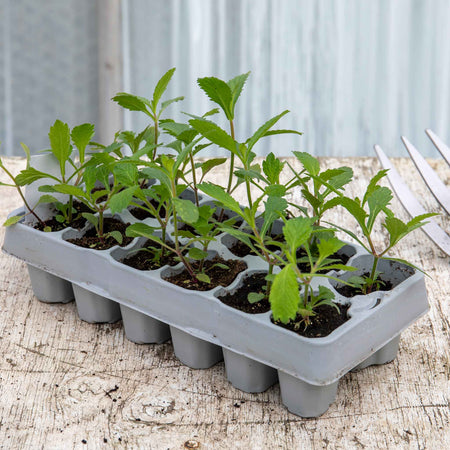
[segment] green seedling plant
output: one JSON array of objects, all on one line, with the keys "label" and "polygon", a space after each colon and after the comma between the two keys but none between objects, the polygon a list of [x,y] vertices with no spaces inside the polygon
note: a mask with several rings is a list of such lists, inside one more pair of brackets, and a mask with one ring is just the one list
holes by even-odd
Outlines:
[{"label": "green seedling plant", "polygon": [[[292,130],[272,130],[273,126],[285,115],[290,111],[286,110],[266,122],[250,137],[245,142],[240,143],[236,140],[234,124],[235,107],[249,73],[234,78],[227,83],[215,77],[202,78],[197,81],[199,85],[213,102],[220,106],[230,123],[230,133],[228,133],[215,123],[203,118],[194,118],[189,122],[194,129],[211,142],[229,151],[231,155],[229,177],[226,191],[229,195],[236,189],[238,185],[244,182],[246,187],[248,205],[252,209],[252,200],[250,184],[260,177],[261,171],[260,166],[254,163],[255,153],[251,150],[262,137],[279,134],[292,133],[301,135],[302,133]],[[235,158],[239,159],[242,167],[235,171]],[[233,187],[233,175],[237,175],[237,180]]]},{"label": "green seedling plant", "polygon": [[[125,141],[130,147],[133,154],[138,153],[140,143],[145,137],[147,142],[148,147],[146,146],[144,151],[153,162],[156,159],[157,149],[159,145],[160,125],[161,117],[164,111],[173,103],[183,100],[184,96],[181,96],[164,101],[160,103],[162,97],[175,71],[174,67],[165,73],[159,80],[154,89],[153,95],[151,100],[135,95],[123,92],[116,94],[112,99],[122,107],[128,110],[142,112],[148,116],[152,122],[152,126],[147,127],[142,134],[137,136],[130,132],[118,136],[119,140]],[[153,141],[150,145],[151,139],[153,136]]]},{"label": "green seedling plant", "polygon": [[[380,273],[377,269],[380,259],[395,261],[419,269],[403,259],[384,256],[402,239],[410,233],[426,224],[426,219],[436,215],[435,213],[428,213],[417,216],[405,223],[395,215],[389,206],[393,196],[392,191],[387,187],[378,184],[386,175],[388,170],[380,170],[370,181],[361,200],[357,197],[353,199],[343,195],[335,197],[324,204],[324,211],[337,206],[341,206],[346,209],[358,224],[363,236],[362,240],[353,232],[336,224],[330,224],[341,230],[353,238],[373,256],[373,264],[368,276],[353,278],[354,284],[366,295],[381,286]],[[389,234],[389,243],[381,249],[376,248],[373,235],[375,225],[380,220],[383,227]],[[380,219],[384,215],[384,220]]]},{"label": "green seedling plant", "polygon": [[[85,160],[85,151],[94,133],[94,125],[87,123],[74,127],[71,131],[67,124],[57,119],[50,129],[49,133],[50,149],[45,152],[51,152],[58,161],[60,170],[59,174],[51,174],[38,170],[30,165],[30,152],[28,148],[25,144],[21,144],[26,156],[26,168],[19,173],[14,179],[9,172],[9,175],[22,198],[27,209],[34,215],[45,231],[51,231],[51,227],[45,226],[44,222],[37,216],[35,212],[26,201],[25,197],[20,188],[42,179],[51,179],[54,184],[59,184],[72,183],[77,186],[81,181]],[[57,221],[69,226],[73,219],[73,213],[77,213],[73,206],[73,199],[70,195],[67,204],[57,200],[53,195],[43,194],[34,208],[39,204],[46,203],[51,203],[58,211],[55,217]],[[18,219],[11,218],[7,224],[15,223]],[[73,151],[74,147],[78,150],[77,155],[73,156]],[[40,186],[39,191],[45,191],[45,187]],[[68,174],[67,170],[67,166],[72,167]]]},{"label": "green seedling plant", "polygon": [[[282,270],[273,277],[273,283],[269,295],[269,299],[274,320],[286,324],[293,321],[295,330],[299,330],[302,323],[306,327],[310,324],[311,318],[316,315],[315,310],[322,305],[326,305],[340,309],[333,301],[334,293],[327,287],[320,285],[317,291],[312,290],[311,282],[316,277],[322,277],[336,279],[335,277],[324,272],[335,270],[357,270],[352,267],[337,263],[329,257],[342,248],[345,244],[334,236],[320,239],[317,243],[317,255],[313,254],[310,244],[312,235],[319,231],[314,224],[317,218],[298,217],[288,220],[284,219],[285,223],[283,229],[284,241],[280,243],[281,257],[276,255]],[[305,273],[298,268],[297,254],[302,248],[308,256],[310,271]]]},{"label": "green seedling plant", "polygon": [[131,179],[136,179],[138,171],[137,164],[127,161],[118,161],[112,156],[106,153],[92,156],[85,168],[82,179],[84,190],[80,187],[65,183],[58,184],[47,187],[48,191],[61,193],[71,195],[79,201],[88,207],[91,212],[85,212],[81,215],[93,225],[100,243],[104,243],[107,238],[112,237],[121,245],[123,241],[121,233],[116,230],[106,233],[104,230],[104,217],[106,210],[110,210],[111,214],[119,213],[130,205],[134,194],[136,186],[128,187]]}]

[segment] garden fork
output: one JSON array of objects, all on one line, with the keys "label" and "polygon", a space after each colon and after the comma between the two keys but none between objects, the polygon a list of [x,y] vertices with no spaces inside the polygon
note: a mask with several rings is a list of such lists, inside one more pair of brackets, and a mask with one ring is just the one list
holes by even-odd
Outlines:
[{"label": "garden fork", "polygon": [[[450,190],[441,180],[418,151],[406,138],[402,136],[402,140],[419,172],[433,195],[447,213],[450,214]],[[412,217],[427,213],[408,187],[403,181],[398,173],[380,146],[375,145],[375,150],[382,166],[385,169],[389,169],[387,175],[392,187],[403,206]],[[450,237],[434,220],[430,218],[428,223],[421,228],[430,238],[436,245],[448,255],[450,255]],[[439,137],[427,128],[426,132],[430,139],[446,161],[450,166],[450,150]]]}]

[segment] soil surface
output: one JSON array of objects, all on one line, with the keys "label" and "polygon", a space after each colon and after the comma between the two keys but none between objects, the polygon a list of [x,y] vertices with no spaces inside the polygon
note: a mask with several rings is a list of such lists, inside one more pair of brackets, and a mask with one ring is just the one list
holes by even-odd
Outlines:
[{"label": "soil surface", "polygon": [[[144,247],[138,251],[133,253],[119,262],[139,270],[155,270],[165,265],[173,266],[179,263],[179,259],[177,259],[175,254],[166,250],[163,256],[158,260],[153,260],[155,253],[151,247],[160,249],[161,247],[156,243],[149,240],[144,244]],[[149,250],[142,250],[147,248]]]},{"label": "soil surface", "polygon": [[[98,250],[104,250],[120,244],[112,237],[107,237],[106,239],[100,240],[96,233],[94,226],[86,232],[81,238],[69,239],[67,241],[81,247],[88,248],[92,248]],[[111,218],[104,218],[104,234],[114,231],[118,231],[122,234],[123,240],[120,246],[123,247],[129,244],[134,239],[125,235],[125,230],[131,224],[125,223],[117,219]]]},{"label": "soil surface", "polygon": [[[245,262],[238,260],[226,260],[216,255],[213,259],[205,261],[204,266],[204,272],[211,278],[211,283],[207,283],[193,280],[189,273],[185,270],[178,274],[165,278],[165,280],[184,288],[190,290],[205,291],[210,290],[218,286],[227,286],[232,283],[238,274],[247,268],[247,266]],[[212,266],[219,263],[229,267],[226,269]],[[194,262],[192,265],[194,269],[198,268],[198,262]]]},{"label": "soil surface", "polygon": [[292,331],[302,336],[311,338],[320,337],[324,337],[328,335],[348,320],[347,311],[350,305],[341,305],[337,304],[339,312],[334,307],[326,305],[321,305],[315,309],[316,315],[310,318],[310,324],[305,328],[304,322],[299,324],[301,320],[300,316],[297,317],[296,321],[292,321],[287,324],[284,324],[278,321],[271,321],[275,324],[284,328]]},{"label": "soil surface", "polygon": [[[136,218],[140,220],[143,220],[149,218],[154,218],[155,216],[151,213],[143,209],[138,207],[134,207],[129,210],[130,213]],[[164,218],[166,213],[166,209],[162,205],[159,211],[159,217]],[[159,207],[159,203],[154,199],[152,199],[148,201],[157,209]]]},{"label": "soil surface", "polygon": [[264,313],[270,310],[270,304],[267,298],[253,304],[249,302],[247,298],[249,293],[264,293],[263,287],[266,285],[267,281],[265,280],[266,272],[262,273],[257,273],[247,276],[243,279],[242,284],[233,294],[227,294],[219,298],[220,301],[227,305],[239,310],[252,314]]},{"label": "soil surface", "polygon": [[[357,295],[365,295],[360,288],[350,286],[346,285],[342,285],[338,284],[335,288],[337,292],[346,297],[349,298],[353,297]],[[392,290],[394,286],[391,281],[383,279],[383,275],[380,275],[379,278],[383,282],[377,289],[374,285],[372,292],[381,291],[387,291]],[[366,272],[361,276],[368,277],[370,276],[370,272]]]},{"label": "soil surface", "polygon": [[86,219],[80,215],[84,212],[92,212],[87,206],[80,202],[74,200],[73,205],[74,209],[76,209],[76,213],[73,213],[73,221],[69,224],[60,223],[54,218],[49,219],[44,222],[44,225],[38,222],[34,226],[34,228],[43,232],[45,227],[50,227],[52,232],[59,231],[69,227],[76,229],[82,229],[86,223]]},{"label": "soil surface", "polygon": [[[330,256],[326,259],[331,259],[336,260],[335,263],[340,264],[346,264],[351,257],[341,253],[337,252]],[[311,269],[310,264],[306,262],[302,262],[297,264],[298,267],[302,273],[309,273]],[[308,256],[305,250],[302,249],[296,252],[297,259]],[[323,274],[329,272],[328,270],[321,270],[316,273]]]}]

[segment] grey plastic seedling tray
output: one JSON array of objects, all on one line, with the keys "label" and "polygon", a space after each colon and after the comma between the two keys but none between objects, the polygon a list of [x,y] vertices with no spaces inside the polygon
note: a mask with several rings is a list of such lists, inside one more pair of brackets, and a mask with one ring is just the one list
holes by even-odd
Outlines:
[{"label": "grey plastic seedling tray", "polygon": [[[153,271],[140,271],[118,262],[129,252],[143,245],[145,238],[135,239],[127,246],[100,251],[78,247],[65,240],[81,235],[83,231],[69,229],[50,233],[40,232],[22,222],[7,228],[2,250],[28,263],[33,289],[41,301],[69,301],[75,295],[80,317],[90,322],[108,322],[118,320],[122,314],[127,337],[138,343],[163,342],[172,336],[176,357],[192,368],[207,368],[225,357],[226,375],[235,387],[248,392],[261,392],[279,380],[283,402],[291,412],[306,417],[318,416],[325,412],[335,397],[339,379],[350,370],[390,361],[396,357],[400,333],[429,309],[423,274],[401,264],[382,261],[380,269],[397,284],[390,292],[378,291],[366,296],[358,296],[348,299],[336,292],[336,301],[350,304],[349,320],[325,338],[305,338],[271,323],[271,313],[251,315],[227,306],[218,300],[218,296],[235,289],[247,274],[265,269],[264,264],[259,258],[252,256],[242,258],[249,266],[229,287],[203,292],[187,290],[165,281],[163,277],[181,270],[182,266],[166,267]],[[370,266],[370,258],[361,247],[349,245],[344,248],[353,255],[348,264],[367,270]],[[223,235],[210,249],[226,259],[235,258],[226,246],[231,237]],[[126,222],[137,222],[126,210],[120,217]],[[320,282],[335,290],[329,280],[321,278]],[[153,219],[145,219],[145,223],[154,224]],[[24,210],[17,210],[11,214],[17,214]]]}]

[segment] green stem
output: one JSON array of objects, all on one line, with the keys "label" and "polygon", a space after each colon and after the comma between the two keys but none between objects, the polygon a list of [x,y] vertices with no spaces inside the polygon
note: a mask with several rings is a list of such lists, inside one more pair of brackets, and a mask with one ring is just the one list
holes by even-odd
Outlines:
[{"label": "green stem", "polygon": [[101,209],[99,210],[98,225],[98,234],[100,239],[103,240],[104,223],[103,210]]},{"label": "green stem", "polygon": [[20,196],[25,206],[30,212],[39,222],[44,228],[45,226],[45,222],[41,219],[38,216],[34,211],[29,205],[22,192],[21,188],[16,184],[14,176],[8,170],[5,166],[1,165],[1,167],[5,172],[11,179],[13,181],[14,185]]},{"label": "green stem", "polygon": [[[228,182],[227,193],[230,193],[231,191],[233,174],[234,170],[234,153],[231,154],[230,164],[229,177]],[[235,140],[235,135],[234,124],[233,120],[229,120],[230,126],[230,134],[233,140]]]},{"label": "green stem", "polygon": [[155,136],[154,141],[155,147],[153,151],[153,155],[152,160],[153,162],[156,158],[157,149],[158,141],[158,119],[155,115],[154,122],[154,130]]},{"label": "green stem", "polygon": [[192,152],[192,150],[189,154],[192,170],[193,183],[193,187],[195,198],[195,202],[197,207],[199,206],[199,202],[198,193],[196,176],[194,160]]},{"label": "green stem", "polygon": [[379,256],[374,254],[373,256],[374,258],[370,276],[371,283],[368,287],[367,290],[367,294],[369,294],[372,292],[372,288],[375,283],[376,272],[379,259],[380,259]]}]

